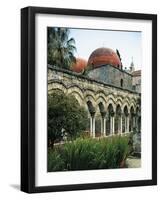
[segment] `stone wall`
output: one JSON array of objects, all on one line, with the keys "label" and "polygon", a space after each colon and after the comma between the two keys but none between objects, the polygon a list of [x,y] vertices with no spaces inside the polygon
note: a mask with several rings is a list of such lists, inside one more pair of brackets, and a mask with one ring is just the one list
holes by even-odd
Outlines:
[{"label": "stone wall", "polygon": [[[89,77],[95,80],[99,80],[104,82],[105,83],[113,85],[118,87],[122,87],[122,88],[131,90],[133,89],[132,84],[132,75],[124,71],[110,65],[105,65],[98,68],[90,70],[88,74]],[[123,82],[123,85],[121,85],[121,78]]]},{"label": "stone wall", "polygon": [[135,91],[138,91],[136,92],[141,93],[141,76],[134,76],[133,79],[132,83],[134,88],[135,88]]},{"label": "stone wall", "polygon": [[138,98],[139,98],[139,94],[129,89],[122,88],[98,81],[78,74],[73,72],[61,69],[54,69],[50,68],[49,70],[48,68],[48,91],[52,93],[52,90],[57,89],[61,90],[65,93],[70,94],[74,94],[74,95],[80,104],[83,105],[89,100],[91,101],[94,107],[97,107],[100,102],[102,102],[106,110],[110,102],[114,106],[112,107],[116,108],[116,104],[119,103],[123,110],[123,106],[126,104],[129,111],[131,106],[136,107],[136,103]]},{"label": "stone wall", "polygon": [[48,93],[52,93],[54,90],[58,90],[68,95],[73,95],[77,100],[80,105],[84,107],[88,112],[89,123],[87,130],[93,137],[102,136],[106,136],[110,134],[120,133],[127,133],[133,130],[132,129],[133,125],[129,125],[132,119],[134,122],[133,114],[136,114],[137,108],[137,101],[140,97],[139,93],[137,93],[131,90],[122,88],[96,80],[94,80],[88,77],[80,75],[76,73],[67,70],[54,68],[48,68]]}]

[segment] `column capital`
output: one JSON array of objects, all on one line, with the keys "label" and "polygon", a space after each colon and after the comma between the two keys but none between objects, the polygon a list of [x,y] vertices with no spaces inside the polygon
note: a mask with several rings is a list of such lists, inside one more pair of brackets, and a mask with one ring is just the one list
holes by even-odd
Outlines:
[{"label": "column capital", "polygon": [[129,116],[129,112],[128,111],[125,115],[128,117]]},{"label": "column capital", "polygon": [[94,117],[96,112],[95,111],[93,111],[89,113],[92,115],[90,116]]},{"label": "column capital", "polygon": [[101,115],[104,119],[106,115],[106,114],[105,110],[104,112],[101,112]]},{"label": "column capital", "polygon": [[109,114],[113,117],[115,116],[115,112],[113,111]]},{"label": "column capital", "polygon": [[134,118],[137,114],[133,112],[132,115]]},{"label": "column capital", "polygon": [[121,110],[118,114],[119,116],[123,116],[124,112],[122,111]]}]

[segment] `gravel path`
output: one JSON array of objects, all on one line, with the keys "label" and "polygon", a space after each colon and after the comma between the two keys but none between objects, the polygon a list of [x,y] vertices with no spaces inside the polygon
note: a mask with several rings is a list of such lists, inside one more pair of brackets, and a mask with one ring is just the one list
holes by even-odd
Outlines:
[{"label": "gravel path", "polygon": [[140,168],[141,166],[141,159],[140,158],[130,157],[131,158],[127,158],[126,163],[127,167],[130,168]]}]

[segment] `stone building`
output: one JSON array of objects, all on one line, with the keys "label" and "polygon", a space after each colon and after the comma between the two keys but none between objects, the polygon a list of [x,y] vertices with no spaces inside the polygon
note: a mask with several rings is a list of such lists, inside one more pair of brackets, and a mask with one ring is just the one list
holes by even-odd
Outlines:
[{"label": "stone building", "polygon": [[98,48],[89,56],[88,62],[83,59],[78,59],[75,65],[70,68],[73,70],[67,70],[48,65],[48,91],[50,94],[54,90],[59,90],[65,93],[65,94],[72,95],[76,98],[78,103],[85,108],[88,112],[89,123],[88,124],[87,131],[92,137],[103,136],[105,137],[111,135],[118,134],[122,134],[132,132],[135,128],[139,126],[138,123],[140,119],[139,113],[140,109],[139,101],[140,97],[140,93],[134,86],[135,82],[133,74],[128,72],[124,70],[122,65],[120,56],[118,52],[116,53],[112,50],[108,48]]},{"label": "stone building", "polygon": [[132,57],[132,61],[130,66],[129,69],[126,69],[126,73],[127,72],[132,75],[132,84],[133,90],[138,91],[136,92],[141,93],[141,70],[135,70],[134,63],[133,64],[133,59]]},{"label": "stone building", "polygon": [[141,70],[136,70],[138,71],[133,71],[132,74],[133,78],[132,83],[134,90],[138,92],[139,93],[141,93]]}]

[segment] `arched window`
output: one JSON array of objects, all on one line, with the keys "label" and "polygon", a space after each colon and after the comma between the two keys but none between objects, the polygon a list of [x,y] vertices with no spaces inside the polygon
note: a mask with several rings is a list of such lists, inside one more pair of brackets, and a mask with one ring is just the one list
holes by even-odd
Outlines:
[{"label": "arched window", "polygon": [[121,79],[120,84],[121,87],[123,87],[123,79]]}]

